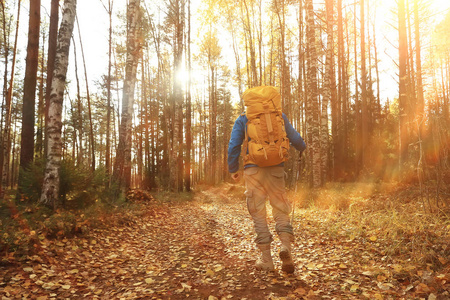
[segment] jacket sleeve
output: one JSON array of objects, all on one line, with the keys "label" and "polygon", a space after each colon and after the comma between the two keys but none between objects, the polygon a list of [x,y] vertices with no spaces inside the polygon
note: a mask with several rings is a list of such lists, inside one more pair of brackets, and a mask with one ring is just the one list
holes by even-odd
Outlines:
[{"label": "jacket sleeve", "polygon": [[239,158],[241,151],[241,147],[245,137],[245,128],[247,120],[246,115],[242,115],[237,118],[234,124],[231,135],[228,147],[228,169],[230,173],[236,173],[239,169]]},{"label": "jacket sleeve", "polygon": [[305,150],[306,149],[306,145],[303,139],[299,133],[295,130],[289,121],[286,115],[284,113],[282,114],[284,121],[285,125],[286,133],[291,145],[296,149],[301,152]]}]

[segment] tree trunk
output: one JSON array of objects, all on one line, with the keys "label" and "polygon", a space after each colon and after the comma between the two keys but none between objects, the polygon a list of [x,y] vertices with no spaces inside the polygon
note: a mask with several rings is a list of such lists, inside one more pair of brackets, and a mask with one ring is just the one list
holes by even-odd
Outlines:
[{"label": "tree trunk", "polygon": [[20,167],[25,170],[32,163],[34,155],[34,136],[35,114],[35,102],[39,51],[40,16],[40,0],[33,1],[30,1],[30,10],[27,52],[24,85],[24,89],[22,115],[21,149],[20,154]]},{"label": "tree trunk", "polygon": [[[416,63],[417,97],[417,110],[416,112],[420,119],[423,115],[424,111],[424,94],[422,78],[422,69],[421,52],[420,29],[420,23],[418,3],[419,0],[414,0],[414,15],[415,37],[415,43]],[[422,124],[421,120],[418,121]]]},{"label": "tree trunk", "polygon": [[51,84],[52,88],[50,96],[49,117],[49,121],[47,129],[48,138],[47,143],[47,159],[44,177],[43,187],[40,202],[54,208],[58,205],[59,198],[60,166],[62,147],[61,131],[62,127],[62,116],[63,100],[66,76],[69,60],[70,41],[73,31],[76,12],[76,0],[65,0],[64,5],[63,16],[59,32],[55,62],[54,76]]},{"label": "tree trunk", "polygon": [[86,89],[86,95],[88,112],[89,124],[89,139],[90,145],[91,169],[93,173],[95,170],[95,144],[92,119],[90,95],[88,81],[87,70],[85,60],[84,52],[78,20],[77,21],[77,26],[79,39],[81,50],[85,79]]},{"label": "tree trunk", "polygon": [[335,82],[334,77],[334,36],[333,32],[334,22],[334,0],[326,0],[326,12],[327,16],[326,20],[327,24],[327,42],[326,55],[325,70],[324,95],[322,100],[321,123],[321,145],[322,153],[321,162],[322,184],[326,183],[328,172],[328,152],[329,147],[328,143],[329,139],[328,118],[328,102],[334,103],[332,96]]},{"label": "tree trunk", "polygon": [[310,156],[312,177],[311,179],[312,187],[316,188],[321,186],[321,152],[320,145],[319,122],[319,102],[318,93],[317,70],[317,66],[316,33],[314,16],[313,1],[311,0],[305,0],[306,10],[306,21],[307,51],[306,49],[307,57],[308,91],[309,92],[307,106],[307,130],[308,134],[307,137],[309,148],[311,149]]},{"label": "tree trunk", "polygon": [[[11,139],[12,103],[12,93],[14,82],[15,72],[15,68],[17,49],[17,43],[18,39],[19,27],[20,13],[21,1],[19,0],[18,5],[15,38],[14,43],[12,63],[11,70],[11,76],[7,88],[4,108],[5,112],[5,121],[3,131],[1,138],[0,159],[0,174],[2,177],[2,181],[0,185],[0,199],[2,199],[3,194],[4,190],[7,186],[8,182],[7,181],[8,177],[9,165],[11,149]],[[5,41],[4,42],[6,45],[6,23],[4,11],[4,4],[2,1],[3,23],[3,29]],[[5,51],[6,63],[8,60],[8,54],[9,50]],[[7,73],[7,63],[4,64],[6,65],[5,76]],[[8,44],[4,47],[9,49]],[[4,80],[7,80],[6,75]]]},{"label": "tree trunk", "polygon": [[190,10],[192,1],[188,0],[188,24],[187,43],[188,75],[186,102],[186,125],[185,129],[186,133],[186,150],[185,173],[185,188],[187,192],[191,192],[191,161],[192,139],[192,135],[191,128],[192,124],[191,99],[191,78],[192,74],[191,69],[191,50],[190,46],[191,42],[191,12]]},{"label": "tree trunk", "polygon": [[361,141],[360,139],[361,144],[359,147],[361,150],[361,165],[363,169],[366,169],[369,163],[368,158],[370,157],[369,153],[370,149],[369,144],[369,118],[367,94],[367,85],[366,62],[366,52],[365,29],[365,11],[364,0],[360,0],[360,28],[361,63]]},{"label": "tree trunk", "polygon": [[82,118],[83,108],[80,91],[80,86],[78,74],[78,67],[77,56],[76,45],[75,40],[73,44],[75,75],[76,86],[77,94],[77,117],[74,121],[74,131],[78,130],[78,134],[79,144],[78,151],[76,157],[76,162],[78,166],[82,166],[84,158],[83,135],[84,137],[83,130],[83,116]]},{"label": "tree trunk", "polygon": [[108,47],[108,66],[107,89],[107,108],[106,131],[106,145],[105,166],[106,174],[109,175],[111,170],[111,158],[110,151],[111,147],[110,140],[111,107],[111,79],[112,57],[112,14],[113,0],[108,0],[108,9],[107,9],[109,20],[109,24]]},{"label": "tree trunk", "polygon": [[216,122],[217,110],[216,87],[215,80],[216,82],[216,74],[214,66],[210,66],[211,74],[211,83],[210,96],[209,109],[210,131],[209,149],[210,165],[210,183],[214,185],[216,182],[216,164],[217,160],[216,135],[217,130],[216,129],[217,124]]},{"label": "tree trunk", "polygon": [[[53,78],[53,74],[55,66],[55,62],[57,42],[58,33],[59,13],[59,0],[51,0],[51,9],[49,29],[48,45],[47,64],[46,94],[45,97],[45,127],[47,128],[49,120],[48,117],[48,112],[50,104],[51,85]],[[48,137],[46,133],[44,135],[44,157],[47,158],[47,151]]]},{"label": "tree trunk", "polygon": [[140,51],[140,42],[138,36],[139,28],[138,24],[140,17],[140,0],[130,0],[128,4],[127,11],[128,26],[127,31],[127,55],[125,71],[125,77],[123,85],[122,100],[122,112],[121,121],[119,129],[119,143],[117,149],[116,160],[114,166],[113,179],[125,193],[131,187],[131,158],[132,126],[134,96],[137,68]]},{"label": "tree trunk", "polygon": [[399,41],[399,163],[400,171],[402,171],[404,163],[406,159],[408,147],[407,143],[408,139],[407,132],[406,116],[407,96],[407,70],[408,50],[407,39],[406,16],[405,0],[398,0],[398,19]]}]

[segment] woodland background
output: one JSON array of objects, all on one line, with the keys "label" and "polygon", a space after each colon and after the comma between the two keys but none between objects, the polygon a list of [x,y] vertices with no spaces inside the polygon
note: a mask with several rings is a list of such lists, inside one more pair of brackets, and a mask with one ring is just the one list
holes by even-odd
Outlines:
[{"label": "woodland background", "polygon": [[[450,294],[450,176],[449,167],[450,129],[450,13],[446,1],[430,0],[313,0],[164,0],[158,1],[136,0],[1,0],[0,25],[1,112],[0,127],[0,294],[6,298],[136,298],[141,297],[171,299],[202,298],[315,299],[325,297],[340,299],[448,299]],[[245,110],[240,96],[246,88],[262,85],[279,86],[285,112],[308,146],[301,159],[294,149],[286,165],[288,196],[295,206],[292,218],[296,237],[294,258],[298,272],[289,278],[283,274],[253,272],[253,264],[257,254],[253,242],[253,224],[246,207],[243,184],[231,183],[227,169],[228,140],[235,118]],[[100,19],[106,26],[103,33],[97,25]]]},{"label": "woodland background", "polygon": [[[319,187],[331,182],[367,180],[415,182],[436,189],[437,204],[441,188],[448,180],[450,61],[450,13],[435,23],[436,12],[431,9],[432,0],[400,0],[392,4],[388,25],[396,39],[388,41],[398,50],[382,63],[376,41],[387,38],[379,35],[377,16],[382,1],[349,1],[343,0],[309,1],[196,1],[197,11],[191,11],[191,0],[174,0],[151,2],[133,0],[119,6],[112,0],[101,0],[104,10],[97,13],[109,21],[109,30],[103,34],[108,38],[108,67],[94,80],[88,76],[83,39],[89,32],[79,32],[79,23],[90,21],[75,19],[72,39],[63,57],[68,60],[69,70],[64,90],[55,101],[62,104],[60,145],[49,155],[49,109],[51,101],[51,88],[58,43],[58,24],[65,11],[62,2],[51,0],[51,10],[43,11],[40,1],[1,1],[1,53],[3,69],[0,164],[2,176],[2,193],[19,185],[22,195],[57,207],[68,198],[99,198],[105,191],[125,191],[132,187],[154,190],[189,191],[199,183],[216,184],[227,179],[227,144],[234,120],[245,109],[239,97],[246,88],[261,85],[279,86],[283,101],[283,110],[306,141],[309,149],[300,161],[294,151],[287,166],[289,187],[294,187],[299,176],[306,186]],[[54,170],[61,168],[53,177],[61,177],[60,189],[50,201],[44,195],[42,169],[57,157]],[[393,65],[398,75],[383,82],[396,81],[399,97],[382,99],[380,93],[383,77],[382,65]],[[25,70],[17,62],[18,53],[26,50],[17,48],[18,29],[27,11],[30,15]],[[76,0],[64,1],[65,7],[76,6]],[[222,37],[226,38],[232,43],[224,49]]]}]

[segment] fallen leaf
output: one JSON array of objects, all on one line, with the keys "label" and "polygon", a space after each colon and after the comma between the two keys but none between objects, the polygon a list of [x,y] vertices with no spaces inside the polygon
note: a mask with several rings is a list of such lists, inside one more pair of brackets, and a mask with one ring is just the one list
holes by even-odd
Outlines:
[{"label": "fallen leaf", "polygon": [[356,293],[359,289],[359,285],[355,284],[351,286],[350,290],[351,292]]},{"label": "fallen leaf", "polygon": [[206,277],[213,277],[215,274],[213,270],[209,269],[207,269],[206,272]]},{"label": "fallen leaf", "polygon": [[306,295],[306,293],[307,293],[305,289],[301,287],[297,288],[294,292],[294,293],[299,295],[300,296]]}]

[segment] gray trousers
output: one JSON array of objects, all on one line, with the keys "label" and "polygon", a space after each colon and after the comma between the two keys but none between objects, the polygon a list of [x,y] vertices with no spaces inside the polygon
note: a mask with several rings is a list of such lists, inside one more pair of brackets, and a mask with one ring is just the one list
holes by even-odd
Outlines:
[{"label": "gray trousers", "polygon": [[290,220],[289,215],[292,209],[291,203],[287,199],[285,188],[284,167],[276,166],[272,167],[249,167],[244,170],[244,175],[247,203],[248,210],[253,220],[256,234],[255,242],[258,244],[265,244],[273,242],[273,238],[267,224],[266,213],[266,201],[268,197],[272,207],[272,211],[276,226],[275,228],[277,233],[286,232],[292,234],[293,241],[293,229]]}]

